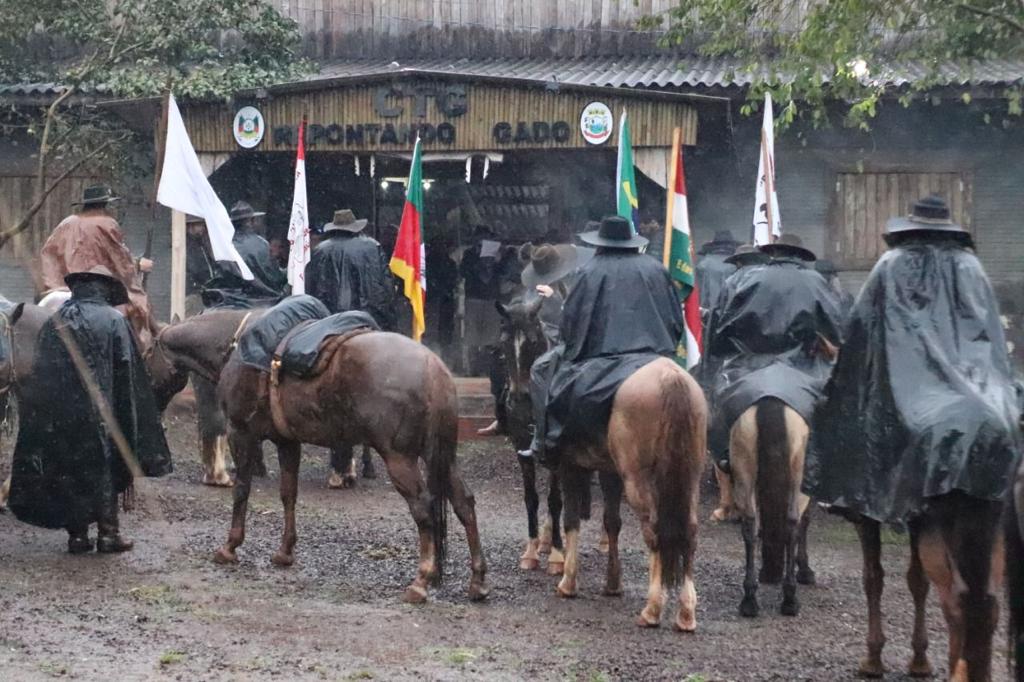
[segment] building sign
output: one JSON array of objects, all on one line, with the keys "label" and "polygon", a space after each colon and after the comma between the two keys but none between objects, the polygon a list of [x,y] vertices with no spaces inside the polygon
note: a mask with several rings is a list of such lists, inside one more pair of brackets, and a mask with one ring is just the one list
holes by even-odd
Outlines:
[{"label": "building sign", "polygon": [[596,102],[594,90],[566,86],[560,89],[530,85],[445,79],[395,73],[374,80],[310,85],[290,84],[288,90],[271,91],[256,107],[227,108],[220,103],[192,103],[184,110],[185,122],[197,152],[229,153],[256,148],[262,152],[294,152],[298,141],[298,124],[307,119],[306,139],[307,151],[352,153],[409,152],[419,136],[425,152],[477,152],[496,150],[586,149],[615,143],[614,115],[627,107],[635,121],[644,121],[632,129],[634,147],[671,146],[674,127],[682,127],[684,144],[696,144],[697,111],[687,100],[662,93],[608,94]]},{"label": "building sign", "polygon": [[614,126],[614,119],[610,108],[604,103],[595,101],[588,104],[583,108],[580,118],[580,130],[587,143],[594,145],[604,144],[611,136]]},{"label": "building sign", "polygon": [[245,106],[238,110],[234,118],[232,129],[235,141],[240,146],[246,149],[250,149],[259,145],[263,138],[265,130],[265,122],[261,113],[258,109],[252,106]]}]

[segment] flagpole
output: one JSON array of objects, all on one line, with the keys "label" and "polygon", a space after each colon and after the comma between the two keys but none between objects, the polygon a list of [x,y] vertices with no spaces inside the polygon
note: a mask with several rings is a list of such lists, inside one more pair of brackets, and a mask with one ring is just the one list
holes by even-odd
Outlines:
[{"label": "flagpole", "polygon": [[678,159],[677,155],[681,153],[681,128],[676,127],[673,132],[673,139],[669,162],[668,180],[667,185],[666,215],[664,232],[663,265],[668,269],[670,265],[672,233],[674,227],[673,223],[674,203],[674,193],[677,181],[676,172],[678,165]]}]

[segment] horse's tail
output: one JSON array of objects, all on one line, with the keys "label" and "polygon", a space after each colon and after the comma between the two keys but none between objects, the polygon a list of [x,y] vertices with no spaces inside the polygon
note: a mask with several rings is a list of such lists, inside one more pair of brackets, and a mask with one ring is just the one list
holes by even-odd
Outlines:
[{"label": "horse's tail", "polygon": [[760,516],[762,553],[762,582],[772,584],[780,582],[783,576],[785,561],[785,552],[789,534],[788,524],[791,481],[791,470],[788,434],[786,424],[786,404],[775,398],[766,398],[759,401],[756,412],[757,452],[756,501]]},{"label": "horse's tail", "polygon": [[[448,503],[451,487],[451,472],[456,455],[458,436],[458,412],[457,399],[450,375],[437,358],[430,358],[431,369],[428,373],[427,381],[432,387],[429,393],[426,435],[426,441],[424,450],[427,467],[427,485],[431,500],[430,511],[435,557],[436,573],[434,579],[438,584],[442,581],[446,560],[447,523],[448,519]],[[443,390],[450,386],[450,390]]]},{"label": "horse's tail", "polygon": [[662,441],[659,446],[664,455],[656,460],[655,471],[656,508],[657,518],[654,530],[661,562],[663,587],[676,587],[683,576],[683,561],[692,553],[691,542],[695,541],[695,528],[689,527],[696,516],[697,493],[703,460],[706,423],[705,411],[693,400],[695,391],[699,396],[699,391],[688,376],[678,371],[674,371],[662,381]]},{"label": "horse's tail", "polygon": [[1024,626],[1024,539],[1022,535],[1024,521],[1019,515],[1023,510],[1018,508],[1015,492],[1016,484],[1016,476],[1011,482],[1004,519],[1006,584],[1009,615],[1007,636],[1010,650],[1006,659],[1018,682],[1024,681],[1024,643],[1021,639]]}]

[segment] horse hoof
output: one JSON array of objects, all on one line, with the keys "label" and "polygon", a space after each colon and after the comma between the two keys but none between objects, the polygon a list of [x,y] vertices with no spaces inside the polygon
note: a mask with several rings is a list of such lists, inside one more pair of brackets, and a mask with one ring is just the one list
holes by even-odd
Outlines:
[{"label": "horse hoof", "polygon": [[739,609],[741,616],[749,618],[757,617],[759,614],[759,606],[756,598],[749,597],[745,597],[741,602]]},{"label": "horse hoof", "polygon": [[874,661],[870,659],[864,659],[859,663],[858,674],[861,677],[874,679],[877,678],[882,678],[884,675],[884,668],[880,661]]},{"label": "horse hoof", "polygon": [[577,590],[575,585],[569,586],[563,576],[563,578],[556,587],[557,594],[564,598],[575,598],[577,595]]},{"label": "horse hoof", "polygon": [[236,553],[224,547],[220,547],[215,553],[213,559],[216,564],[225,565],[238,564],[238,559]]},{"label": "horse hoof", "polygon": [[683,633],[692,633],[696,631],[697,625],[696,619],[694,615],[686,617],[679,615],[674,624],[676,630]]},{"label": "horse hoof", "polygon": [[410,585],[406,590],[403,599],[405,603],[412,604],[422,604],[427,602],[428,595],[425,588],[415,585]]},{"label": "horse hoof", "polygon": [[546,542],[542,541],[538,546],[538,553],[543,554],[549,554],[552,549],[552,545],[550,540]]},{"label": "horse hoof", "polygon": [[908,676],[915,678],[925,678],[933,676],[933,670],[931,664],[925,657],[923,660],[912,660],[908,668]]},{"label": "horse hoof", "polygon": [[553,562],[549,561],[547,567],[547,574],[551,576],[559,576],[564,574],[564,562]]},{"label": "horse hoof", "polygon": [[294,554],[288,554],[278,551],[273,554],[271,558],[271,563],[278,567],[291,567],[294,563]]},{"label": "horse hoof", "polygon": [[597,549],[599,553],[606,554],[609,552],[609,542],[606,534],[597,545]]},{"label": "horse hoof", "polygon": [[203,485],[214,487],[225,487],[229,488],[234,486],[234,482],[229,475],[225,473],[221,476],[212,476],[205,473],[202,482]]},{"label": "horse hoof", "polygon": [[808,568],[798,570],[796,578],[799,585],[812,586],[816,585],[816,575],[814,571]]},{"label": "horse hoof", "polygon": [[603,595],[607,597],[620,597],[623,595],[623,591],[620,584],[620,586],[606,586],[603,591]]},{"label": "horse hoof", "polygon": [[490,589],[485,583],[471,582],[468,592],[469,599],[474,602],[478,602],[486,600],[490,593]]},{"label": "horse hoof", "polygon": [[332,490],[343,489],[345,486],[345,482],[342,476],[334,472],[332,472],[329,477],[327,483],[327,487]]},{"label": "horse hoof", "polygon": [[780,607],[780,613],[785,616],[797,616],[800,610],[799,603],[796,599],[790,600],[786,600],[784,599]]},{"label": "horse hoof", "polygon": [[721,523],[732,523],[740,520],[739,514],[735,508],[731,508],[717,507],[712,513],[709,518],[710,522]]},{"label": "horse hoof", "polygon": [[648,613],[648,609],[645,607],[636,619],[636,624],[642,628],[656,628],[660,627],[660,618],[655,617]]},{"label": "horse hoof", "polygon": [[521,558],[519,568],[524,571],[529,571],[538,570],[540,563],[538,559],[530,558]]},{"label": "horse hoof", "polygon": [[358,479],[355,475],[346,475],[343,479],[342,487],[346,489],[355,487]]}]

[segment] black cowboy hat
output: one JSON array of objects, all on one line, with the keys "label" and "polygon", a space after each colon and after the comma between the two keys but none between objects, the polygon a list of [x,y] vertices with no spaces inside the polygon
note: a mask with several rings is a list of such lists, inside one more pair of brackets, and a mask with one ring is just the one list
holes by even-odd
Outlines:
[{"label": "black cowboy hat", "polygon": [[340,231],[352,233],[360,233],[366,226],[369,220],[365,219],[356,219],[353,212],[348,209],[340,209],[335,211],[332,222],[324,224],[323,229],[324,232]]},{"label": "black cowboy hat", "polygon": [[912,206],[910,215],[903,217],[894,217],[888,220],[886,226],[886,231],[883,236],[887,244],[892,245],[891,236],[917,232],[933,232],[950,234],[960,237],[969,244],[973,243],[970,233],[961,226],[952,221],[950,210],[945,200],[939,196],[933,194],[916,201]]},{"label": "black cowboy hat", "polygon": [[102,265],[95,265],[88,270],[71,272],[63,278],[69,288],[73,290],[76,285],[90,281],[102,281],[110,286],[112,294],[110,305],[123,305],[129,302],[127,291],[123,283],[113,275],[109,269]]},{"label": "black cowboy hat", "polygon": [[106,185],[94,185],[85,188],[83,191],[83,197],[81,201],[71,204],[74,206],[79,205],[85,207],[101,205],[120,200],[120,197],[114,196],[110,187]]},{"label": "black cowboy hat", "polygon": [[601,222],[598,230],[585,232],[578,236],[581,240],[591,245],[608,248],[631,249],[643,247],[649,243],[648,239],[634,233],[629,221],[617,215],[605,217]]},{"label": "black cowboy hat", "polygon": [[768,262],[771,258],[756,247],[746,244],[738,246],[734,254],[725,258],[724,262],[737,266],[738,268],[762,264]]},{"label": "black cowboy hat", "polygon": [[593,249],[566,244],[542,244],[535,247],[531,244],[524,244],[519,251],[520,261],[526,264],[521,274],[521,283],[531,290],[538,285],[551,285],[591,259],[594,253]]},{"label": "black cowboy hat", "polygon": [[229,219],[233,222],[264,216],[266,212],[256,212],[248,202],[242,201],[237,201],[231,208],[229,214]]},{"label": "black cowboy hat", "polygon": [[712,240],[701,245],[699,252],[702,256],[712,250],[713,250],[734,249],[741,245],[733,236],[730,230],[726,229],[716,231]]},{"label": "black cowboy hat", "polygon": [[790,234],[783,234],[773,243],[762,245],[759,248],[761,252],[773,258],[780,258],[785,257],[796,258],[804,261],[811,262],[816,261],[816,255],[810,250],[803,246],[802,241],[798,236]]}]

